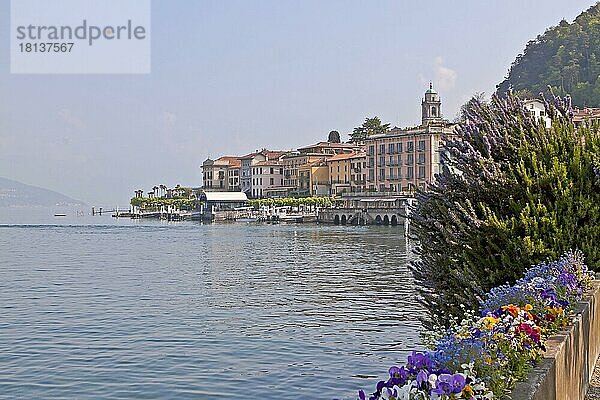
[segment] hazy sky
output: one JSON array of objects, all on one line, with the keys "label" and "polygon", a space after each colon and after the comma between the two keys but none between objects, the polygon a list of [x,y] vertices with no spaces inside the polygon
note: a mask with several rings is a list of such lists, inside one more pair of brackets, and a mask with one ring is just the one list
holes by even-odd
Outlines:
[{"label": "hazy sky", "polygon": [[420,99],[431,79],[442,97],[444,116],[452,120],[461,104],[477,91],[491,93],[505,75],[516,55],[524,50],[525,43],[564,18],[570,21],[595,2],[579,0],[511,1],[331,1],[243,0],[239,1],[157,0],[152,3],[152,73],[148,75],[10,75],[9,50],[10,0],[0,0],[0,113],[0,176],[52,189],[95,205],[126,205],[135,188],[147,190],[155,184],[200,186],[201,178],[200,164],[208,157],[245,154],[259,148],[290,149],[325,139],[330,130],[339,130],[345,141],[347,134],[366,117],[376,115],[393,126],[415,125],[420,119]]}]

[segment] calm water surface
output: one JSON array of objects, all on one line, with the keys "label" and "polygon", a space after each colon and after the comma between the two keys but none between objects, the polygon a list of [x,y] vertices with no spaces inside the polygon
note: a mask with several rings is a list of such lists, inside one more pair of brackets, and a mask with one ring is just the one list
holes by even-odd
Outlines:
[{"label": "calm water surface", "polygon": [[397,228],[284,225],[212,224],[143,222],[92,216],[56,218],[47,210],[0,209],[0,398],[212,399],[217,398],[278,399],[355,399],[358,387],[372,389],[378,379],[385,377],[387,368],[405,357],[412,348],[419,347],[419,310],[413,302],[413,282],[407,267],[411,247]]}]

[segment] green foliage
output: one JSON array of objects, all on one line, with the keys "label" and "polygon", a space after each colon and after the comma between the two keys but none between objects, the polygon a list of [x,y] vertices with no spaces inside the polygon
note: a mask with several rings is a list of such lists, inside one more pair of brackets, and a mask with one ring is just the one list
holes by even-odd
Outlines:
[{"label": "green foliage", "polygon": [[166,199],[160,198],[143,198],[135,197],[130,199],[130,205],[138,207],[148,210],[153,209],[158,209],[162,206],[174,206],[181,210],[193,210],[198,209],[200,205],[200,201],[195,199],[181,198]]},{"label": "green foliage", "polygon": [[498,85],[498,94],[508,93],[509,88],[530,98],[540,93],[549,94],[549,88],[555,93],[562,96],[570,93],[574,104],[581,106],[600,107],[600,4],[596,4],[581,14],[570,24],[563,20],[559,25],[551,28],[534,40],[528,42],[523,54],[518,55],[513,63],[505,80]]},{"label": "green foliage", "polygon": [[[460,304],[476,304],[480,294],[508,281],[513,281],[528,267],[549,257],[555,258],[570,249],[583,250],[592,269],[600,270],[600,149],[600,135],[597,127],[574,127],[564,102],[557,101],[555,105],[548,105],[547,111],[553,118],[552,128],[547,130],[524,111],[522,102],[514,97],[500,99],[495,96],[489,104],[474,101],[466,112],[468,121],[457,132],[459,139],[446,144],[450,155],[448,163],[428,192],[417,191],[417,204],[412,216],[414,230],[421,243],[421,258],[413,266],[423,300],[432,316],[461,315]],[[438,319],[434,323],[444,324],[448,320]]]},{"label": "green foliage", "polygon": [[364,141],[368,136],[372,135],[385,133],[390,130],[390,123],[382,124],[381,120],[376,116],[372,118],[366,118],[364,123],[361,126],[354,128],[353,132],[350,136],[352,142],[357,142]]},{"label": "green foliage", "polygon": [[301,205],[310,206],[323,206],[321,207],[331,206],[333,203],[333,197],[303,197],[299,198],[279,198],[261,199],[249,200],[248,204],[257,208],[261,206],[289,206],[296,207]]}]

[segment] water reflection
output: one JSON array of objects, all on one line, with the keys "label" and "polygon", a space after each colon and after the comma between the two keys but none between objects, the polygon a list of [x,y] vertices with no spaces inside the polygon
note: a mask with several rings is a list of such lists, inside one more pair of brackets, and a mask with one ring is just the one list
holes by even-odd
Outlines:
[{"label": "water reflection", "polygon": [[220,225],[133,223],[126,221],[110,224],[91,224],[0,227],[0,303],[4,309],[0,327],[0,369],[10,372],[0,382],[0,391],[10,397],[217,398],[225,393],[240,392],[248,398],[354,398],[357,387],[372,387],[377,378],[418,344],[418,318],[420,310],[415,306],[413,284],[407,263],[411,256],[401,230],[389,227],[337,227],[333,226],[224,224]]}]

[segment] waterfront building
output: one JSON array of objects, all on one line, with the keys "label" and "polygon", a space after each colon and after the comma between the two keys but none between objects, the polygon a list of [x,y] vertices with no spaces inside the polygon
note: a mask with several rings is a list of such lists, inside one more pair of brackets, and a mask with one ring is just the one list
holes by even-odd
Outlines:
[{"label": "waterfront building", "polygon": [[422,116],[421,125],[411,128],[394,128],[384,134],[372,135],[365,140],[366,156],[366,187],[370,191],[403,193],[412,191],[417,187],[426,188],[441,168],[444,137],[452,134],[455,125],[443,119],[441,109],[441,101],[439,95],[430,85],[422,100]]},{"label": "waterfront building", "polygon": [[284,178],[283,163],[278,159],[270,159],[272,160],[257,161],[251,168],[252,173],[251,178],[252,184],[251,188],[252,198],[260,198],[267,197],[267,190],[271,194],[277,191],[278,188],[282,188],[284,185]]},{"label": "waterfront building", "polygon": [[240,180],[241,162],[240,157],[232,156],[222,156],[215,160],[209,158],[203,162],[202,168],[203,172],[203,189],[206,191],[240,191]]},{"label": "waterfront building", "polygon": [[[316,191],[311,183],[318,181],[312,177],[312,172],[318,171],[319,179],[323,179],[323,173],[319,167],[325,166],[320,164],[336,154],[355,153],[360,151],[362,147],[354,144],[346,143],[324,142],[319,142],[308,146],[301,147],[296,152],[291,152],[282,158],[284,169],[284,186],[286,187],[288,195],[309,195],[314,192],[322,192],[324,186],[330,186],[328,177],[323,181],[319,181],[318,188]],[[300,174],[301,166],[311,164],[302,169],[302,177]]]},{"label": "waterfront building", "polygon": [[248,205],[247,204],[248,198],[244,192],[236,191],[238,192],[233,191],[223,192],[214,191],[210,192],[200,193],[199,200],[205,203],[205,209],[209,210],[212,212],[216,211],[231,210]]},{"label": "waterfront building", "polygon": [[272,151],[264,149],[241,157],[240,185],[242,191],[252,198],[270,197],[267,193],[267,189],[275,191],[283,186],[283,165],[281,159],[288,152],[282,151]]},{"label": "waterfront building", "polygon": [[330,195],[340,195],[344,193],[349,193],[364,192],[366,188],[366,153],[363,152],[359,153],[348,153],[338,154],[326,160],[329,170]]},{"label": "waterfront building", "polygon": [[319,159],[299,165],[298,168],[298,183],[297,194],[305,196],[326,196],[330,194],[329,170],[326,159]]}]

